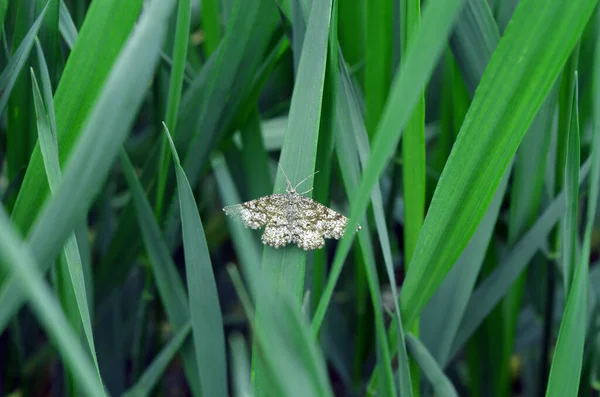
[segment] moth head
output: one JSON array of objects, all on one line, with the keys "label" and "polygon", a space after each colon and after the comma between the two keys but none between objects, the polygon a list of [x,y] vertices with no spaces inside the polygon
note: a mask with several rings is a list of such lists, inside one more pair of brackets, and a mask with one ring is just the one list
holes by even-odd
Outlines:
[{"label": "moth head", "polygon": [[[278,163],[279,166],[286,179],[287,186],[286,188],[286,192],[290,194],[295,194],[297,193],[296,189],[303,183],[307,180],[312,177],[317,173],[320,171],[317,171],[305,178],[296,185],[292,186],[291,182],[280,163]],[[307,193],[313,189],[311,187],[311,189],[303,193],[299,193],[302,194]]]}]

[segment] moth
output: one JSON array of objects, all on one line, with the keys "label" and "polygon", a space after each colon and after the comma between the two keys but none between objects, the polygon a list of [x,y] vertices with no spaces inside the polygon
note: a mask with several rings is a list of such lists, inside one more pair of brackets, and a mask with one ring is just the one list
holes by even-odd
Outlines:
[{"label": "moth", "polygon": [[[285,177],[287,185],[285,194],[273,194],[250,201],[222,208],[225,214],[241,222],[247,227],[254,229],[265,227],[260,240],[265,244],[277,248],[293,243],[303,250],[313,250],[323,248],[326,239],[340,239],[346,231],[348,218],[312,199],[303,195],[313,190],[297,193],[297,188],[316,173],[304,179],[294,187],[281,166],[280,167]],[[362,228],[357,224],[356,231]]]}]

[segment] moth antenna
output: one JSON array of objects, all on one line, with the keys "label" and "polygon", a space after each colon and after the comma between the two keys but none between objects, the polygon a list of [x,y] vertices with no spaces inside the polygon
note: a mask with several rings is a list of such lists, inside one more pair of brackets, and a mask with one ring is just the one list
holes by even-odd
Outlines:
[{"label": "moth antenna", "polygon": [[303,195],[308,193],[314,190],[314,188],[312,188],[307,191],[300,193],[297,194],[302,195]]},{"label": "moth antenna", "polygon": [[294,188],[295,189],[307,180],[317,174],[320,171],[317,171],[315,172],[311,175],[310,175],[302,180],[302,181],[297,184]]},{"label": "moth antenna", "polygon": [[292,190],[293,190],[291,182],[284,170],[280,163],[278,161],[278,165],[284,175],[285,179],[286,177],[286,182],[288,186],[289,189],[286,189],[288,192]]}]

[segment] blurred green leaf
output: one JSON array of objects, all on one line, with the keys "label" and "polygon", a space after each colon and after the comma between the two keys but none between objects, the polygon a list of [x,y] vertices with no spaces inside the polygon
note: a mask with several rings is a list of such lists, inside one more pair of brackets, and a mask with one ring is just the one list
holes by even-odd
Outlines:
[{"label": "blurred green leaf", "polygon": [[192,190],[182,168],[173,142],[166,124],[163,124],[170,145],[173,158],[175,163],[183,233],[183,241],[186,269],[186,275],[189,297],[189,307],[194,309],[190,311],[194,344],[198,366],[202,396],[227,396],[227,370],[225,352],[225,337],[223,327],[223,321],[213,269],[207,245],[204,231]]},{"label": "blurred green leaf", "polygon": [[40,266],[35,263],[33,255],[10,222],[4,209],[0,204],[0,263],[12,274],[17,285],[30,302],[37,317],[51,337],[56,341],[59,351],[72,373],[76,374],[76,379],[81,389],[91,396],[105,396],[102,383],[100,383],[85,352],[78,342],[78,338],[71,329],[52,292],[45,283],[43,278],[36,269]]},{"label": "blurred green leaf", "polygon": [[[36,139],[33,104],[31,96],[31,83],[26,71],[31,63],[28,59],[28,50],[25,62],[25,72],[17,74],[9,96],[7,96],[6,129],[6,138],[7,146],[11,148],[6,153],[7,172],[9,180],[15,178],[26,166]],[[12,40],[13,51],[17,50],[22,41],[26,38],[36,12],[36,0],[23,0],[14,3],[14,28]],[[41,11],[42,16],[40,28],[37,34],[42,34],[45,19],[52,13],[50,0]],[[14,197],[11,197],[8,206],[9,212],[14,204]]]},{"label": "blurred green leaf", "polygon": [[68,9],[63,0],[60,1],[59,18],[59,28],[60,32],[68,47],[72,50],[74,46],[77,39],[78,35],[77,29],[72,19]]},{"label": "blurred green leaf", "polygon": [[[31,74],[33,86],[33,95],[40,146],[51,192],[54,193],[58,188],[62,180],[59,162],[54,117],[49,114],[54,113],[48,71],[45,67],[43,55],[39,42],[37,42],[38,56],[42,65],[42,78],[46,101],[45,105],[32,69]],[[78,308],[80,318],[99,380],[102,382],[97,361],[86,291],[81,259],[75,233],[72,233],[65,244],[63,252]]]},{"label": "blurred green leaf", "polygon": [[[520,3],[509,26],[487,68],[452,152],[438,184],[410,267],[401,294],[402,309],[408,324],[412,321],[441,282],[467,243],[482,217],[503,174],[533,118],[588,20],[595,5],[594,0],[583,0],[579,3],[555,3],[551,6],[541,0],[526,0]],[[528,20],[531,10],[538,10],[539,24],[533,25],[520,22],[522,18]],[[523,46],[524,41],[529,43],[529,47]]]},{"label": "blurred green leaf", "polygon": [[[177,271],[153,213],[151,206],[144,194],[143,188],[125,151],[121,149],[121,163],[131,191],[139,225],[147,252],[149,256],[154,281],[158,290],[163,306],[167,314],[169,321],[176,330],[182,329],[190,320],[190,309],[184,286]],[[191,339],[184,347],[181,352],[184,363],[185,373],[194,395],[200,395],[200,384],[198,363],[195,358],[193,341]]]},{"label": "blurred green leaf", "polygon": [[1,31],[4,26],[5,18],[8,6],[8,0],[0,0],[0,29]]},{"label": "blurred green leaf", "polygon": [[0,114],[3,113],[14,85],[29,56],[29,54],[34,44],[34,41],[42,23],[47,8],[44,8],[23,39],[13,54],[0,76]]},{"label": "blurred green leaf", "polygon": [[580,140],[579,133],[578,95],[577,73],[575,73],[575,83],[572,103],[571,126],[568,136],[568,146],[566,154],[565,181],[566,205],[567,209],[564,219],[562,234],[564,253],[562,257],[564,263],[565,273],[571,268],[574,273],[567,295],[567,299],[562,321],[560,326],[546,390],[546,396],[577,396],[579,389],[586,329],[587,315],[588,285],[588,260],[579,260],[577,250],[578,238],[577,227],[579,187]]},{"label": "blurred green leaf", "polygon": [[[179,0],[178,7],[175,38],[173,53],[173,61],[171,67],[165,122],[169,131],[177,132],[176,125],[177,118],[180,103],[187,57],[188,41],[190,33],[191,5],[191,0]],[[159,219],[161,218],[163,204],[170,161],[170,152],[167,141],[167,137],[163,136],[162,143],[161,157],[159,163],[156,196],[155,211]]]},{"label": "blurred green leaf", "polygon": [[393,0],[381,0],[379,1],[366,1],[366,36],[365,59],[365,123],[371,142],[379,131],[378,126],[384,114],[387,103],[393,76],[392,51],[393,44],[394,4]]},{"label": "blurred green leaf", "polygon": [[455,28],[450,39],[450,44],[454,57],[459,67],[460,71],[468,90],[472,97],[477,87],[485,70],[497,46],[500,39],[500,33],[493,16],[488,3],[477,0],[467,0],[457,20]]},{"label": "blurred green leaf", "polygon": [[176,334],[172,338],[156,357],[136,383],[136,384],[127,391],[123,396],[130,397],[142,397],[151,395],[152,391],[161,378],[162,378],[167,367],[184,344],[191,330],[191,324],[188,322],[178,330]]},{"label": "blurred green leaf", "polygon": [[[425,9],[420,27],[409,50],[409,54],[404,60],[399,73],[392,87],[389,99],[378,128],[379,132],[375,136],[372,153],[363,171],[363,177],[351,206],[350,219],[347,226],[347,230],[353,230],[364,213],[373,187],[381,175],[388,159],[393,153],[397,145],[403,127],[410,116],[412,109],[424,87],[427,80],[443,47],[444,43],[462,3],[462,0],[450,1],[439,1],[432,0]],[[322,322],[327,307],[331,299],[336,282],[341,272],[344,261],[349,251],[354,234],[348,232],[342,239],[336,253],[327,285],[325,291],[313,318],[313,322],[317,328]]]},{"label": "blurred green leaf", "polygon": [[[338,91],[338,104],[336,116],[336,152],[340,165],[341,174],[349,197],[356,197],[360,174],[360,168],[359,163],[364,166],[367,162],[370,155],[369,140],[356,95],[345,64],[340,64],[340,79]],[[402,347],[399,353],[398,366],[399,387],[400,395],[405,396],[412,396],[412,387],[410,378],[408,358],[406,351],[400,314],[392,254],[383,207],[383,201],[379,184],[375,184],[371,194],[371,199],[376,227],[394,304],[393,318],[400,330],[396,341],[397,345]],[[366,269],[376,323],[376,331],[381,344],[386,350],[382,351],[380,361],[385,367],[386,371],[391,371],[391,359],[387,349],[387,343],[383,321],[381,290],[378,280],[376,263],[373,245],[370,235],[361,230],[357,236]],[[369,387],[370,391],[376,388],[373,382]],[[365,221],[364,230],[369,230]],[[313,327],[317,327],[317,323],[313,323]]]},{"label": "blurred green leaf", "polygon": [[251,395],[251,385],[250,378],[251,366],[246,343],[243,336],[238,333],[234,333],[228,338],[229,346],[231,367],[233,396],[238,397],[245,397]]},{"label": "blurred green leaf", "polygon": [[211,55],[216,49],[221,38],[221,17],[219,7],[220,9],[220,1],[216,0],[204,0],[202,3],[202,10],[201,14],[204,36],[204,52],[207,57]]},{"label": "blurred green leaf", "polygon": [[408,334],[406,339],[408,351],[418,364],[422,371],[432,385],[436,396],[443,397],[458,397],[458,395],[450,380],[446,377],[443,371],[424,345],[412,334]]},{"label": "blurred green leaf", "polygon": [[[117,0],[107,0],[103,2],[93,2],[87,12],[85,22],[75,46],[68,59],[54,97],[60,159],[63,169],[72,156],[72,149],[84,134],[84,128],[95,113],[100,116],[99,112],[93,112],[101,101],[101,92],[108,90],[102,88],[108,84],[110,71],[119,69],[114,64],[138,17],[142,0],[123,1]],[[40,211],[49,192],[39,146],[36,146],[31,157],[24,180],[12,213],[11,218],[23,233],[27,233]],[[133,64],[132,69],[119,71],[129,83],[118,88],[123,92],[131,92],[132,83],[145,73],[133,72]],[[124,101],[125,96],[111,94],[111,101],[115,104],[121,102],[124,106],[112,109],[133,109],[135,103]],[[163,28],[159,23],[148,40],[155,39],[152,45],[158,46]],[[154,70],[154,63],[141,64],[142,59],[135,60],[135,69],[143,70],[147,69]],[[102,118],[109,114],[121,117],[132,117],[132,113],[112,112],[102,111]],[[119,121],[120,130],[127,131],[128,125]],[[95,139],[104,135],[93,133]],[[146,89],[146,84],[141,84],[139,89]],[[110,165],[105,156],[103,163]],[[111,82],[112,88],[116,84]]]},{"label": "blurred green leaf", "polygon": [[[55,195],[45,207],[28,238],[33,254],[38,260],[41,270],[47,270],[77,223],[81,221],[112,166],[112,161],[125,138],[134,119],[135,112],[121,112],[122,108],[137,109],[141,103],[158,59],[160,44],[164,34],[169,13],[173,3],[172,1],[154,1],[146,10],[138,24],[135,33],[130,38],[126,47],[119,58],[91,113],[65,170],[63,180]],[[5,329],[9,320],[23,303],[24,298],[14,279],[9,279],[3,284],[0,294],[0,329]],[[62,105],[55,100],[57,112],[57,127],[60,148],[60,119],[58,111]],[[16,225],[24,226],[19,220],[25,220],[17,215],[13,220]],[[28,189],[25,181],[21,192]],[[28,215],[35,211],[33,205],[29,210]],[[47,181],[37,180],[41,184],[47,185]],[[27,197],[27,202],[33,197],[24,193]],[[43,175],[35,173],[35,179]],[[31,163],[28,172],[33,168]],[[17,214],[16,206],[13,215]],[[68,212],[63,208],[70,208]]]},{"label": "blurred green leaf", "polygon": [[[565,195],[564,190],[551,202],[543,213],[534,224],[512,248],[504,257],[496,270],[480,283],[470,298],[461,324],[448,357],[452,358],[458,350],[472,335],[497,304],[508,291],[521,272],[529,263],[534,254],[545,244],[549,233],[565,212]],[[581,168],[579,182],[582,183],[589,171],[591,159],[588,159]]]}]

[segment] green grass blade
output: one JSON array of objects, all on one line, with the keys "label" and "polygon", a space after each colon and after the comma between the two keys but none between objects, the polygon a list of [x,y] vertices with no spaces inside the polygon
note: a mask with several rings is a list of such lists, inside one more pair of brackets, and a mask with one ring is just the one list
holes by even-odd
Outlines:
[{"label": "green grass blade", "polygon": [[506,172],[478,228],[451,270],[425,307],[423,313],[421,326],[423,330],[421,339],[425,342],[429,349],[440,365],[445,366],[451,357],[451,348],[464,316],[469,313],[467,307],[485,258],[500,212],[501,207],[508,185],[510,174],[510,167]]},{"label": "green grass blade", "polygon": [[20,289],[30,302],[37,317],[51,337],[56,341],[59,350],[72,373],[76,374],[76,379],[80,387],[87,395],[101,397],[105,395],[102,383],[100,383],[85,352],[78,342],[78,338],[71,329],[52,292],[44,282],[43,277],[36,271],[37,266],[32,254],[26,247],[23,241],[18,237],[18,233],[10,223],[4,208],[0,205],[0,262],[13,276]]},{"label": "green grass blade", "polygon": [[[409,264],[420,233],[425,214],[425,168],[426,164],[425,155],[425,102],[424,93],[422,92],[410,118],[407,122],[404,130],[402,144],[402,153],[403,165],[402,170],[404,210],[404,252],[405,264]],[[406,7],[400,12],[405,15],[405,25],[402,37],[402,56],[407,56],[407,51],[420,23],[420,0],[404,0],[400,2]]]},{"label": "green grass blade", "polygon": [[29,56],[31,50],[34,44],[34,40],[41,26],[47,8],[44,8],[19,45],[19,46],[14,52],[10,60],[0,75],[0,114],[3,113],[14,85]]},{"label": "green grass blade", "polygon": [[[425,307],[421,320],[422,333],[421,338],[437,361],[443,365],[447,362],[451,344],[454,339],[484,260],[488,245],[492,236],[509,181],[510,169],[507,170],[483,218],[473,236],[448,274]],[[458,19],[451,40],[451,47],[469,91],[472,96],[480,80],[500,38],[495,22],[486,2],[468,0]],[[456,114],[457,108],[456,88],[453,88],[453,97],[448,99],[455,111],[451,117],[454,121],[450,131],[457,133],[464,117],[464,113]],[[453,86],[457,87],[463,81],[453,81]],[[460,76],[451,76],[452,80],[460,79]],[[451,65],[453,75],[457,66]]]},{"label": "green grass blade", "polygon": [[[42,98],[33,70],[30,71],[34,90],[33,94],[40,146],[48,178],[48,182],[52,193],[56,191],[62,179],[58,155],[58,146],[56,141],[55,126],[49,119],[55,119],[47,112],[53,112],[52,97],[52,91],[48,92],[50,83],[39,43],[37,43],[38,57],[42,65],[45,93],[46,100],[50,100],[44,105]],[[80,318],[99,380],[102,382],[96,355],[91,322],[80,254],[75,233],[72,233],[65,244],[63,251],[77,305]]]},{"label": "green grass blade", "polygon": [[[100,95],[108,81],[109,73],[129,36],[139,14],[142,0],[123,1],[117,0],[108,0],[102,3],[93,2],[87,12],[85,22],[75,46],[69,57],[54,97],[60,159],[63,169],[71,154],[76,141],[82,136],[86,121],[100,101]],[[40,211],[49,191],[39,147],[37,145],[31,157],[24,180],[12,213],[11,218],[25,235]],[[118,113],[104,110],[102,116]],[[139,68],[141,59],[136,59],[135,67]],[[132,108],[129,104],[115,109]],[[81,79],[82,74],[90,77]],[[120,93],[113,98],[121,98]],[[143,69],[151,65],[142,65]],[[97,137],[104,134],[93,134]],[[153,45],[158,45],[157,39]]]},{"label": "green grass blade", "polygon": [[409,333],[406,338],[408,351],[418,364],[424,374],[432,385],[436,396],[443,397],[458,397],[458,395],[450,380],[446,376],[434,358],[423,344],[416,337]]},{"label": "green grass blade", "polygon": [[156,357],[135,384],[123,395],[127,397],[138,397],[149,396],[156,385],[162,378],[167,367],[184,344],[192,328],[191,324],[188,322],[178,330],[172,338]]},{"label": "green grass blade", "polygon": [[60,32],[68,47],[72,50],[74,46],[78,36],[78,32],[76,27],[72,19],[68,9],[63,0],[60,1],[59,18],[59,28]]},{"label": "green grass blade", "polygon": [[365,63],[365,122],[371,141],[378,131],[377,129],[383,114],[393,77],[392,58],[394,11],[394,2],[390,0],[366,1],[366,36]]},{"label": "green grass blade", "polygon": [[565,185],[567,211],[564,218],[564,224],[562,232],[564,269],[573,269],[574,274],[568,291],[566,304],[558,335],[546,390],[546,396],[577,396],[579,389],[586,329],[588,292],[588,260],[578,260],[577,243],[577,218],[578,214],[580,145],[578,104],[577,73],[575,73],[575,87],[573,96],[571,117],[572,121],[568,136],[568,145],[566,154]]},{"label": "green grass blade", "polygon": [[[424,221],[426,204],[426,156],[425,133],[425,90],[423,90],[404,129],[401,145],[402,161],[402,179],[404,207],[404,221],[403,226],[405,271],[407,271]],[[400,5],[401,31],[401,57],[407,56],[409,48],[420,23],[420,0],[401,0]],[[420,394],[419,372],[415,363],[411,361],[411,374],[413,387],[416,395]],[[419,319],[417,319],[410,330],[414,335],[419,336]],[[395,196],[394,186],[395,180],[393,180],[390,194]],[[395,169],[391,175],[396,175],[397,171]],[[395,296],[393,300],[397,301],[399,297]],[[399,167],[398,163],[393,166]]]},{"label": "green grass blade", "polygon": [[[341,69],[340,86],[338,92],[338,103],[336,141],[336,151],[340,164],[340,168],[349,197],[354,197],[357,192],[360,170],[355,153],[357,153],[362,165],[366,164],[370,155],[369,140],[356,95],[349,75],[343,63]],[[400,331],[397,335],[396,345],[401,347],[398,362],[399,390],[401,396],[412,396],[412,387],[401,319],[390,243],[383,206],[383,201],[379,185],[376,184],[371,193],[371,199],[376,227],[394,302],[394,319]],[[382,305],[380,298],[381,292],[377,279],[376,264],[374,259],[373,246],[369,235],[359,232],[358,239],[363,255],[363,261],[366,265],[365,271],[367,275],[375,316],[377,336],[380,344],[387,349],[387,337],[382,329],[383,321],[381,309]],[[390,372],[391,366],[389,354],[383,350],[382,359],[385,370]],[[374,389],[375,385],[371,384],[369,389]]]},{"label": "green grass blade", "polygon": [[[190,33],[191,11],[191,0],[179,0],[173,56],[170,78],[165,121],[168,129],[176,133],[176,120],[179,110],[187,57],[188,41]],[[162,144],[161,159],[159,163],[156,197],[156,213],[159,219],[162,213],[163,204],[169,167],[170,157],[170,151],[168,145],[167,138],[163,136]]]},{"label": "green grass blade", "polygon": [[[472,295],[465,311],[465,317],[462,322],[451,350],[449,357],[453,357],[458,350],[471,336],[496,305],[508,291],[520,274],[530,261],[535,253],[542,247],[555,224],[560,220],[565,210],[565,194],[563,190],[551,203],[535,223],[513,247],[509,253],[505,256],[498,268],[483,281],[479,285]],[[580,184],[588,174],[591,160],[589,158],[581,168],[580,175]]]},{"label": "green grass blade", "polygon": [[[128,133],[136,112],[122,112],[121,109],[134,109],[140,106],[158,59],[160,44],[164,34],[170,8],[174,3],[170,1],[155,1],[146,10],[115,66],[95,105],[65,170],[63,180],[56,194],[45,207],[28,240],[31,245],[33,254],[44,271],[50,267],[51,258],[55,258],[75,226],[84,216],[112,165],[112,161]],[[4,329],[12,316],[23,303],[23,295],[13,280],[8,279],[3,285],[0,294],[0,329]],[[60,148],[60,119],[58,111],[62,106],[56,101],[58,139]],[[25,226],[18,220],[25,221],[17,215],[14,221],[17,226]],[[23,196],[23,202],[30,202],[32,195]],[[21,193],[29,190],[25,181]],[[41,185],[48,184],[32,176]],[[16,207],[13,215],[18,213]],[[31,212],[36,211],[33,205]]]},{"label": "green grass blade", "polygon": [[[401,132],[407,121],[443,48],[444,44],[462,4],[462,0],[445,1],[433,0],[424,9],[422,23],[406,58],[394,83],[381,121],[378,128],[381,132],[376,134],[371,155],[363,173],[363,177],[359,186],[358,193],[351,206],[350,219],[347,226],[348,230],[352,230],[364,213],[369,200],[371,189],[378,180],[388,160],[396,148]],[[354,237],[352,233],[347,233],[341,240],[336,253],[327,285],[313,319],[317,329],[322,322],[327,306],[331,299],[333,291]]]},{"label": "green grass blade", "polygon": [[45,59],[49,72],[50,80],[53,86],[57,85],[59,73],[64,65],[61,56],[59,44],[60,37],[59,30],[59,16],[60,0],[37,0],[35,5],[36,12],[41,12],[48,8],[41,28],[38,37],[45,54]]},{"label": "green grass blade", "polygon": [[[155,284],[170,322],[177,331],[190,321],[190,310],[185,290],[169,251],[165,243],[149,202],[145,195],[141,184],[125,151],[121,150],[121,163],[130,188],[141,232],[149,256]],[[200,385],[198,365],[193,350],[193,344],[191,340],[182,350],[182,356],[187,379],[195,395],[200,395]]]},{"label": "green grass blade", "polygon": [[199,372],[202,395],[207,396],[227,396],[227,371],[225,351],[225,339],[223,327],[223,321],[216,284],[204,231],[192,190],[182,168],[167,126],[163,124],[171,149],[175,164],[183,232],[183,239],[189,300],[190,311],[194,344]]},{"label": "green grass blade", "polygon": [[8,0],[0,0],[0,32],[4,26],[5,19],[8,6]]},{"label": "green grass blade", "polygon": [[[7,174],[9,179],[14,179],[25,169],[35,142],[35,132],[34,112],[31,94],[31,83],[27,71],[31,61],[25,60],[25,71],[17,76],[8,99],[6,115],[6,137],[7,147],[11,149],[6,152]],[[36,15],[36,0],[25,0],[14,3],[14,29],[12,37],[13,52],[28,34],[32,20],[32,15]],[[42,11],[45,16],[42,20],[38,35],[42,34],[45,23],[43,19],[49,17],[51,6],[48,2]],[[13,208],[15,197],[11,197],[7,207],[9,211]]]},{"label": "green grass blade", "polygon": [[[234,85],[238,82],[249,83],[251,76],[243,73],[253,73],[258,66],[259,57],[264,50],[265,44],[271,36],[274,25],[273,4],[267,0],[261,0],[259,7],[249,2],[237,0],[226,30],[225,35],[215,56],[212,67],[207,70],[205,77],[198,76],[196,83],[191,86],[182,99],[181,108],[177,124],[182,130],[175,140],[178,148],[186,147],[186,155],[182,156],[184,169],[188,178],[194,186],[203,167],[220,134],[219,118],[223,116],[230,92],[240,92]],[[253,32],[254,26],[259,26],[264,30]]]},{"label": "green grass blade", "polygon": [[593,76],[592,85],[593,89],[592,104],[593,111],[592,112],[592,139],[591,144],[592,152],[590,156],[592,160],[590,176],[589,190],[587,210],[587,220],[584,238],[584,247],[582,250],[582,258],[588,257],[585,250],[589,248],[586,244],[590,241],[593,231],[595,218],[597,220],[598,196],[600,192],[599,186],[600,182],[600,113],[599,109],[600,101],[600,41],[596,41],[595,53],[593,67],[594,72]]},{"label": "green grass blade", "polygon": [[[207,68],[211,58],[196,81],[186,92],[182,100],[177,126],[182,126],[174,141],[183,155],[183,167],[193,188],[198,183],[201,172],[211,152],[227,130],[227,126],[234,117],[240,100],[245,97],[253,83],[253,79],[275,30],[278,19],[275,6],[271,0],[261,0],[258,6],[254,3],[237,0],[234,5],[223,40],[214,56],[211,67]],[[168,219],[166,229],[166,238],[171,246],[179,226],[179,217],[173,200],[168,211]]]},{"label": "green grass blade", "polygon": [[221,39],[221,18],[219,10],[220,1],[216,0],[204,0],[202,3],[202,10],[201,14],[204,37],[204,53],[206,57],[210,56],[216,49]]},{"label": "green grass blade", "polygon": [[231,367],[233,396],[236,397],[243,397],[251,395],[251,387],[250,376],[251,366],[246,343],[243,336],[238,333],[234,333],[228,338],[229,346]]},{"label": "green grass blade", "polygon": [[260,117],[256,109],[249,119],[246,125],[242,128],[241,133],[242,144],[244,149],[241,154],[241,159],[248,187],[248,191],[249,197],[261,197],[270,194],[273,190],[273,185],[268,165],[269,159],[267,149],[266,151],[261,132]]},{"label": "green grass blade", "polygon": [[[229,219],[228,223],[236,252],[239,257],[250,292],[254,298],[257,307],[262,307],[270,315],[255,317],[252,313],[248,313],[250,322],[255,324],[254,333],[257,337],[253,353],[261,355],[262,385],[266,390],[276,386],[281,391],[273,395],[299,396],[332,396],[331,387],[327,380],[325,363],[304,319],[300,313],[298,299],[286,289],[276,290],[267,276],[260,269],[260,256],[249,229],[243,227],[241,223]],[[211,159],[224,206],[239,203],[239,198],[222,156],[216,156]],[[242,302],[250,300],[240,295]],[[280,377],[279,373],[286,373],[286,377]]]},{"label": "green grass blade", "polygon": [[[255,333],[254,345],[257,350],[257,354],[262,354],[264,368],[270,376],[265,379],[264,387],[271,395],[287,395],[294,394],[294,391],[289,391],[285,389],[288,382],[283,382],[283,380],[278,378],[276,368],[280,369],[283,367],[277,367],[276,359],[272,355],[268,354],[268,347],[272,341],[268,342],[262,332]],[[250,295],[244,286],[241,276],[236,268],[229,265],[227,269],[230,274],[230,277],[238,295],[242,306],[251,325],[254,329],[256,328],[255,317],[255,311],[251,301]],[[250,395],[252,395],[251,384],[250,385]]]},{"label": "green grass blade", "polygon": [[[543,0],[527,0],[520,3],[509,26],[487,68],[435,192],[418,244],[401,293],[402,308],[406,321],[410,324],[439,285],[464,248],[482,217],[501,178],[540,105],[547,94],[594,9],[595,0],[583,0],[579,3],[556,3],[550,6]],[[533,10],[538,10],[539,24],[520,23],[528,19]]]},{"label": "green grass blade", "polygon": [[[321,113],[323,87],[324,85],[329,33],[332,8],[332,0],[314,2],[307,25],[307,29],[293,92],[286,135],[279,162],[281,166],[278,170],[274,192],[285,192],[286,180],[280,168],[283,168],[293,185],[312,175],[315,170]],[[305,273],[306,253],[295,246],[290,246],[279,249],[266,246],[263,252],[262,268],[266,277],[273,281],[276,289],[288,289],[299,303],[302,298]],[[261,366],[260,359],[253,355],[252,371],[253,389],[258,395],[262,394]],[[302,186],[305,191],[313,188],[313,178],[309,178]],[[259,304],[257,324],[260,328],[262,309]]]},{"label": "green grass blade", "polygon": [[[332,6],[332,13],[330,26],[325,81],[323,89],[323,102],[321,112],[321,117],[315,169],[319,171],[314,177],[314,191],[313,198],[322,204],[330,207],[331,195],[331,189],[334,155],[336,112],[337,93],[339,66],[338,19],[338,3],[334,2]],[[311,312],[319,301],[325,282],[327,270],[327,250],[316,250],[313,257],[311,295]]]},{"label": "green grass blade", "polygon": [[[549,94],[532,123],[517,152],[511,191],[508,230],[508,242],[512,246],[535,221],[541,211],[541,202],[544,186],[547,157],[551,137],[550,133],[556,106],[556,91],[554,88]],[[527,272],[523,272],[507,296],[504,302],[507,339],[505,344],[507,361],[512,354],[515,342],[517,320],[521,309],[525,286]],[[506,369],[509,365],[506,361]]]},{"label": "green grass blade", "polygon": [[463,9],[457,21],[455,29],[451,37],[450,44],[455,59],[458,65],[465,83],[470,94],[473,95],[494,52],[500,39],[500,33],[488,4],[489,3],[476,0],[467,0]]},{"label": "green grass blade", "polygon": [[352,0],[348,1],[339,2],[338,6],[339,18],[339,40],[345,59],[351,70],[356,70],[355,74],[361,88],[364,88],[364,81],[365,69],[364,69],[366,45],[366,36],[367,22],[365,17],[368,3],[364,0]]},{"label": "green grass blade", "polygon": [[[183,96],[177,123],[178,132],[174,140],[179,151],[189,157],[190,166],[183,166],[193,188],[198,182],[200,172],[211,151],[229,128],[238,111],[240,101],[247,101],[245,93],[251,88],[257,97],[261,90],[261,84],[255,80],[255,72],[270,41],[277,21],[274,5],[271,0],[261,0],[259,11],[251,2],[242,2],[229,20],[226,36],[216,52],[209,58],[200,72]],[[124,278],[141,244],[140,240],[123,239],[122,236],[135,236],[135,218],[126,215],[121,221],[107,253],[99,266],[98,273],[104,284],[114,276],[112,265],[116,260],[125,262],[123,269],[119,269],[120,277]],[[180,219],[176,200],[172,200],[168,212],[165,236],[171,250],[177,244],[180,228]],[[150,169],[152,162],[144,168],[146,187],[152,183],[155,167]],[[262,84],[267,79],[269,68],[261,68],[264,74]],[[199,147],[190,149],[195,138]],[[249,41],[238,39],[250,37]],[[132,208],[128,207],[127,212],[132,213]],[[237,95],[228,95],[235,91]],[[256,102],[252,102],[253,110]],[[279,48],[286,48],[282,44]]]},{"label": "green grass blade", "polygon": [[[572,217],[572,212],[576,211],[577,203],[571,195],[578,195],[578,189],[572,190],[574,186],[567,186],[565,181],[569,180],[577,186],[577,179],[571,175],[567,175],[569,162],[568,158],[570,141],[573,137],[574,125],[580,122],[575,117],[576,79],[576,75],[579,59],[579,43],[568,60],[561,77],[558,107],[558,132],[556,153],[555,172],[556,181],[555,189],[559,190],[565,188],[567,207],[566,215],[563,219],[560,231],[555,235],[562,240],[562,244],[557,244],[556,248],[560,249],[562,258],[564,292],[567,297],[577,265],[577,245],[572,239],[572,235],[577,229],[577,217]],[[579,170],[574,171],[571,167],[571,172],[578,172]]]}]

